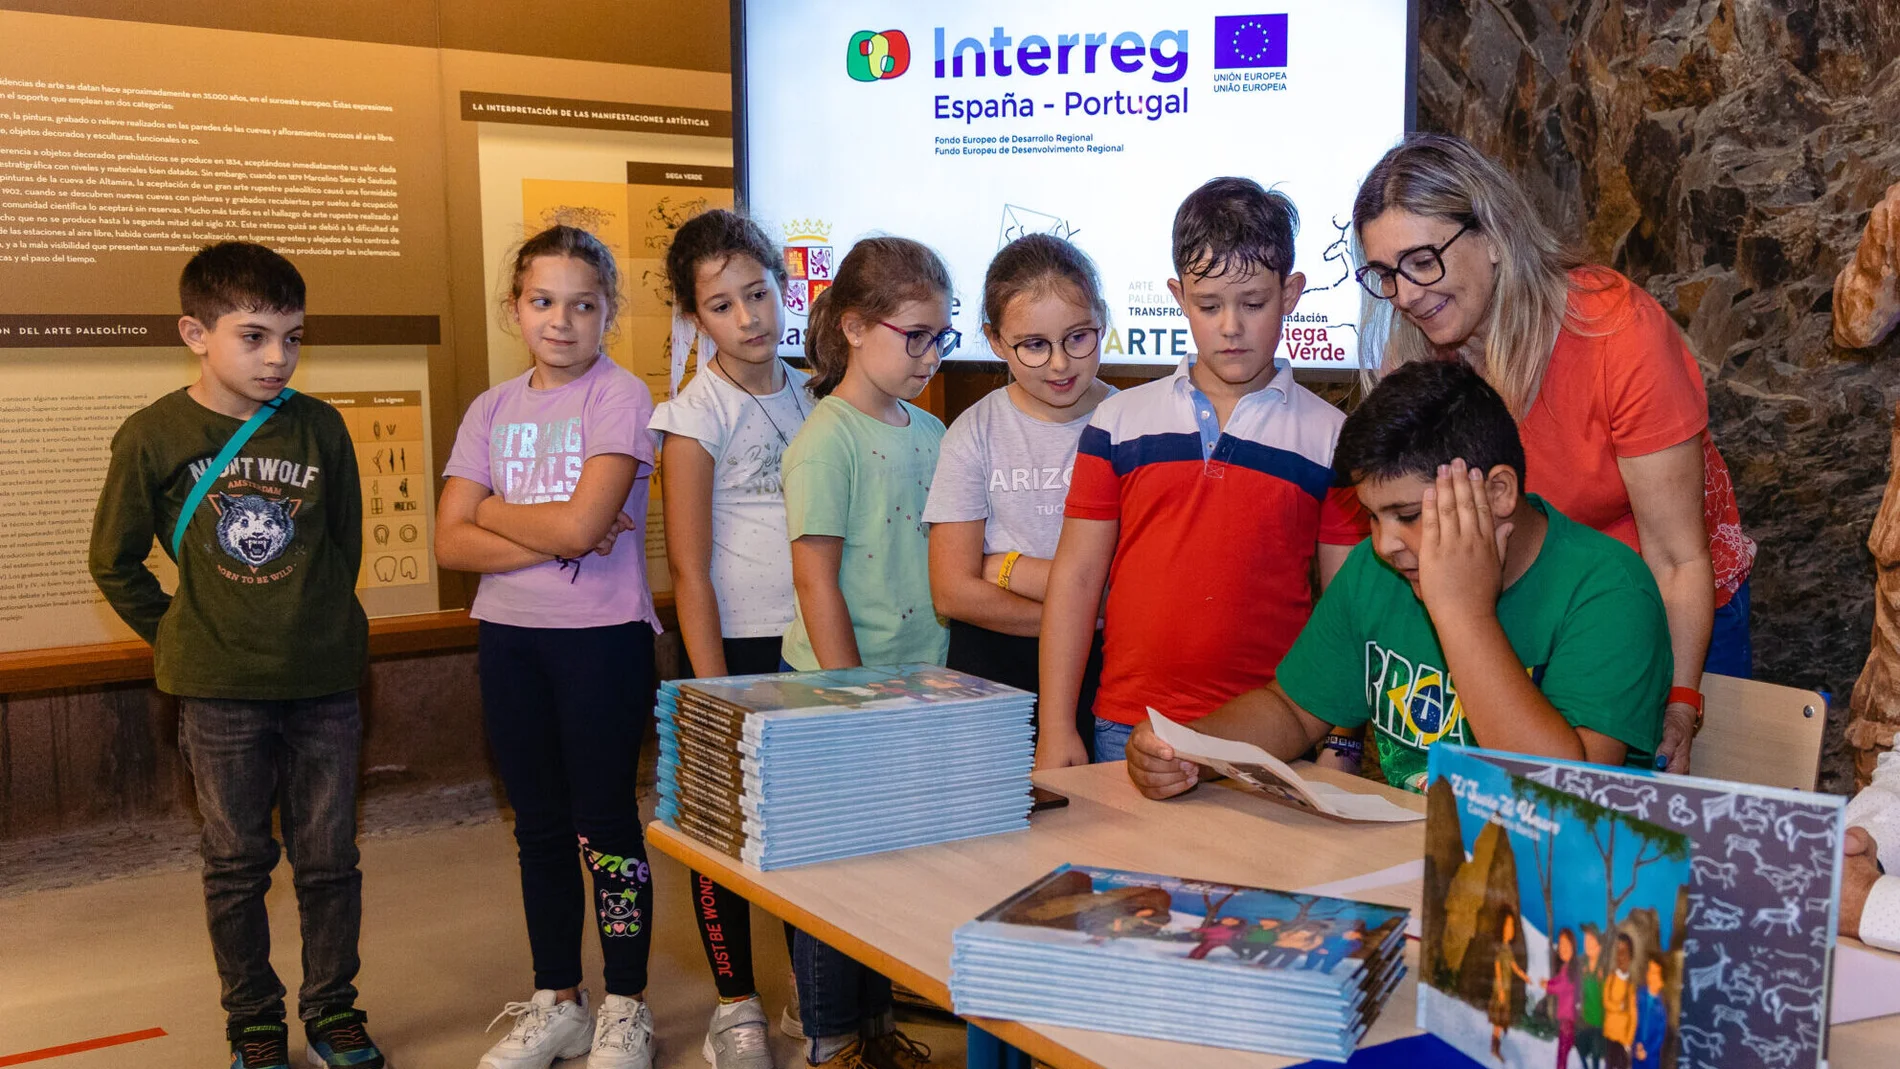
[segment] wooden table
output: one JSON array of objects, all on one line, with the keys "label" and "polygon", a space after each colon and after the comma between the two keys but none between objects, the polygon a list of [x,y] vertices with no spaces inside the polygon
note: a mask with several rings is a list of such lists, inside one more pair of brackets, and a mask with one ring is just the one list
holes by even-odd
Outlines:
[{"label": "wooden table", "polygon": [[[1167,803],[1140,798],[1118,762],[1038,773],[1036,783],[1070,797],[1069,807],[1035,814],[1028,831],[764,873],[758,872],[656,821],[647,828],[651,845],[946,1008],[953,930],[1061,863],[1089,864],[1214,881],[1293,889],[1353,878],[1422,857],[1422,824],[1343,825],[1281,806],[1240,790],[1213,783]],[[1189,1066],[1199,1069],[1277,1069],[1303,1060],[1046,1025],[977,1019],[973,1023],[1060,1069]],[[1900,1017],[1886,1017],[1833,1029],[1829,1053],[1830,1069],[1872,1069],[1900,1064]],[[1415,1033],[1416,943],[1407,948],[1408,974],[1363,1042],[1377,1044]],[[1382,792],[1400,804],[1423,812],[1423,797],[1301,764],[1301,775]],[[1419,884],[1415,881],[1351,895],[1367,901],[1418,908]]]}]

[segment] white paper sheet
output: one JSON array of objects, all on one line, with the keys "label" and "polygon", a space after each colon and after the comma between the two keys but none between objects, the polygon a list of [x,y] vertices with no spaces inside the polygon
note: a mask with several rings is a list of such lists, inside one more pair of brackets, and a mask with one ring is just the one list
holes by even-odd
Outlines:
[{"label": "white paper sheet", "polygon": [[1401,807],[1376,794],[1360,794],[1325,782],[1305,780],[1279,759],[1251,744],[1209,736],[1178,724],[1149,707],[1150,722],[1157,737],[1172,748],[1180,758],[1213,767],[1237,781],[1295,805],[1302,805],[1341,819],[1366,822],[1407,822],[1424,820],[1424,814]]}]

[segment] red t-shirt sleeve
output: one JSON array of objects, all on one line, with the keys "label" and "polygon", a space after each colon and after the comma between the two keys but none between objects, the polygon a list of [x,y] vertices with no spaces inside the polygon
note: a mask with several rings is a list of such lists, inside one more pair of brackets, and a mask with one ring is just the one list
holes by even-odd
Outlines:
[{"label": "red t-shirt sleeve", "polygon": [[1120,516],[1120,482],[1110,459],[1110,440],[1106,431],[1093,425],[1084,429],[1079,443],[1064,512],[1065,517],[1094,520],[1118,520]]},{"label": "red t-shirt sleeve", "polygon": [[[1593,340],[1602,347],[1606,407],[1609,415],[1611,446],[1617,457],[1633,457],[1655,452],[1695,438],[1708,426],[1707,395],[1700,374],[1678,327],[1650,294],[1633,284],[1621,279],[1623,298],[1605,317],[1609,333]],[[1585,322],[1585,333],[1593,328]]]},{"label": "red t-shirt sleeve", "polygon": [[1333,487],[1327,493],[1321,503],[1318,541],[1323,544],[1340,545],[1355,545],[1366,537],[1369,531],[1369,519],[1353,487]]}]

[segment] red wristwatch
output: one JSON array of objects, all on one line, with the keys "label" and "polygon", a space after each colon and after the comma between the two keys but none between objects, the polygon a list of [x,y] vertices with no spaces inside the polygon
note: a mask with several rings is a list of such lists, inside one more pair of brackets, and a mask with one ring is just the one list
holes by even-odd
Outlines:
[{"label": "red wristwatch", "polygon": [[1704,721],[1704,698],[1700,692],[1692,688],[1673,685],[1668,692],[1667,704],[1683,704],[1691,706],[1695,711],[1695,730],[1699,732]]}]

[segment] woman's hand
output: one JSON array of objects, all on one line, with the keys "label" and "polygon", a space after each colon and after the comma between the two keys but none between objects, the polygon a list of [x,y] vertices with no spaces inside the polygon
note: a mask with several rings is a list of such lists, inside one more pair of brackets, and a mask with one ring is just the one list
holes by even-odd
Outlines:
[{"label": "woman's hand", "polygon": [[1692,705],[1677,702],[1668,704],[1665,710],[1663,736],[1656,753],[1667,760],[1666,771],[1675,774],[1688,775],[1691,769],[1691,753],[1696,733],[1697,712]]},{"label": "woman's hand", "polygon": [[1865,828],[1856,826],[1847,829],[1843,847],[1842,898],[1839,920],[1839,929],[1841,934],[1858,938],[1866,900],[1875,883],[1883,877],[1877,862],[1877,844]]}]

